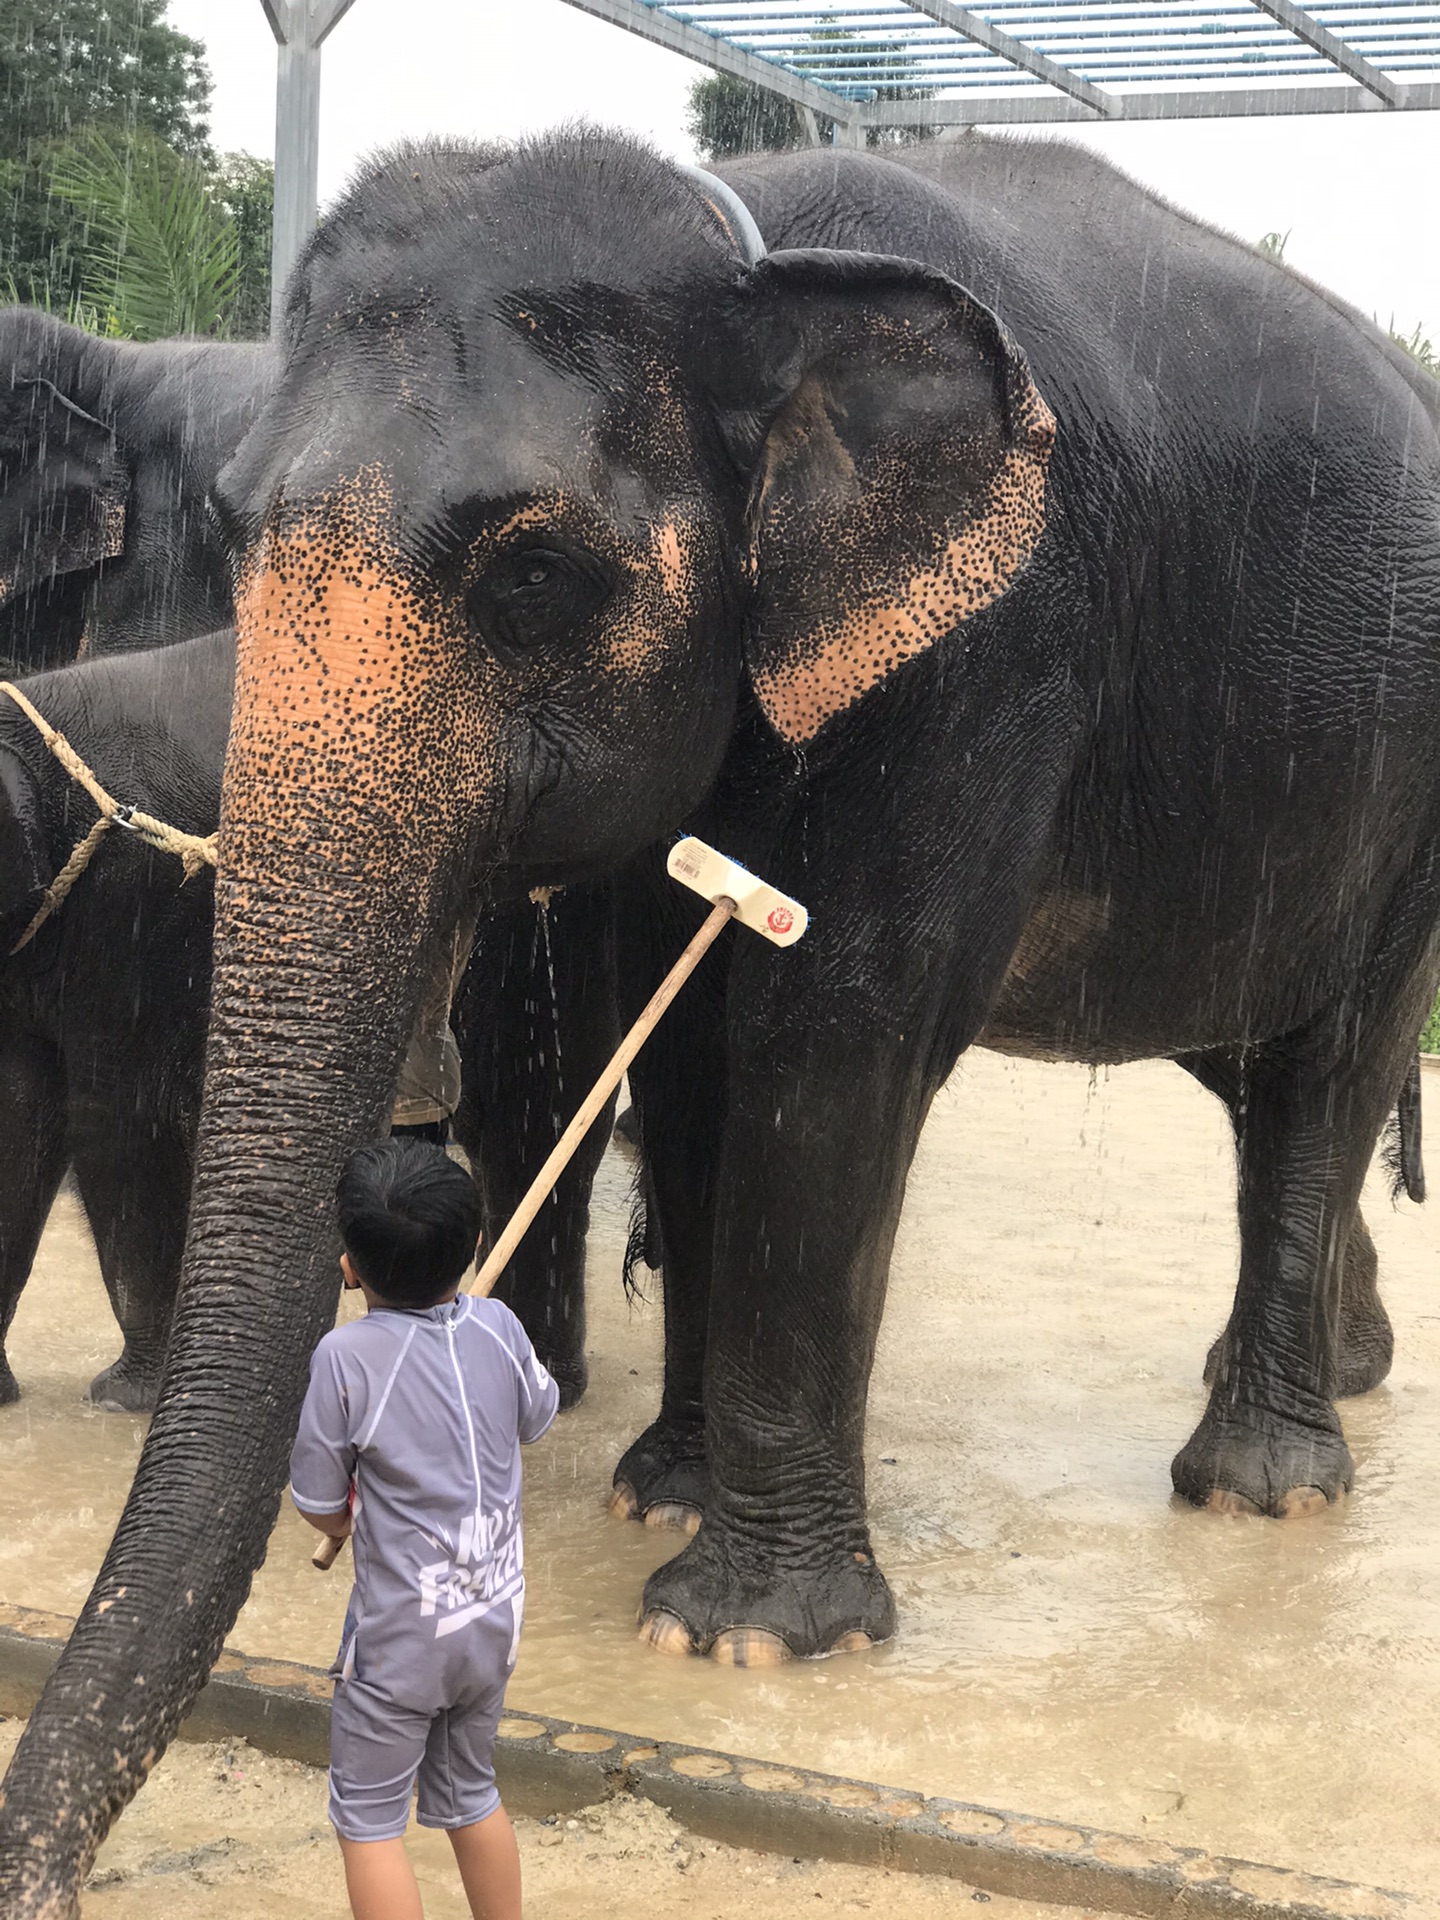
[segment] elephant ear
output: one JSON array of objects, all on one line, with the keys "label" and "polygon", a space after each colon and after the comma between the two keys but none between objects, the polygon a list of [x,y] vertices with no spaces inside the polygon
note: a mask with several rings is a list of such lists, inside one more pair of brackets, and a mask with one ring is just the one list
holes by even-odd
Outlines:
[{"label": "elephant ear", "polygon": [[786,740],[802,744],[896,669],[1000,597],[1028,560],[1044,528],[1045,480],[1055,421],[1030,379],[1025,359],[992,314],[943,274],[914,262],[864,254],[797,250],[768,255],[746,275],[728,319],[742,335],[726,359],[743,370],[721,410],[731,448],[754,475],[748,516],[754,609],[748,648],[754,688],[769,719]]},{"label": "elephant ear", "polygon": [[0,403],[0,606],[54,577],[81,571],[123,553],[129,479],[111,429],[67,399],[49,379],[18,379]]}]

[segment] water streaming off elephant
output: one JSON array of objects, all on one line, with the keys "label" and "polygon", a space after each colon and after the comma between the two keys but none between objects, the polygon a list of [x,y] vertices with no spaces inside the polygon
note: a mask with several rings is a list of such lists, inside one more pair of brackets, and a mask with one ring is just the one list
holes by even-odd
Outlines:
[{"label": "water streaming off elephant", "polygon": [[[1440,1876],[1430,1785],[1440,1768],[1440,1602],[1432,1577],[1440,1536],[1432,1494],[1440,1469],[1440,1216],[1390,1201],[1378,1175],[1366,1197],[1399,1352],[1388,1387],[1343,1409],[1359,1485],[1346,1510],[1287,1526],[1178,1511],[1169,1504],[1169,1461],[1200,1414],[1203,1354],[1224,1317],[1234,1266],[1232,1147],[1222,1110],[1175,1068],[1156,1063],[1103,1075],[972,1055],[935,1107],[911,1181],[872,1397],[868,1460],[876,1545],[900,1601],[900,1637],[870,1655],[755,1674],[646,1653],[632,1633],[642,1579],[677,1544],[600,1511],[615,1456],[655,1409],[659,1367],[659,1309],[627,1309],[618,1287],[631,1171],[613,1149],[601,1173],[591,1245],[591,1393],[528,1458],[528,1626],[511,1700],[553,1714],[814,1765],[1425,1892]],[[61,1200],[20,1310],[11,1350],[27,1398],[0,1416],[9,1444],[0,1496],[0,1599],[73,1614],[89,1589],[142,1435],[139,1421],[82,1408],[77,1396],[119,1346],[73,1202]],[[310,1569],[308,1530],[287,1510],[233,1641],[250,1651],[327,1662],[338,1631],[347,1585]]]}]

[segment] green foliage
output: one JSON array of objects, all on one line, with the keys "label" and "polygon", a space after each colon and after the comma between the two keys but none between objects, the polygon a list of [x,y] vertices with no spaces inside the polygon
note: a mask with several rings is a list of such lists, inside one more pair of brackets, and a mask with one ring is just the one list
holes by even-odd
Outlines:
[{"label": "green foliage", "polygon": [[80,296],[108,318],[108,329],[129,338],[151,340],[179,333],[215,333],[222,327],[239,282],[239,250],[236,226],[216,199],[208,167],[152,136],[137,134],[116,142],[93,129],[56,151],[49,176],[52,195],[76,209],[85,230]]},{"label": "green foliage", "polygon": [[270,266],[274,193],[274,164],[243,152],[222,155],[214,176],[214,196],[235,228],[238,253],[238,282],[225,327],[234,338],[260,338],[269,331],[271,284]]},{"label": "green foliage", "polygon": [[248,154],[213,155],[208,143],[209,78],[202,47],[165,23],[166,0],[0,0],[0,291],[105,331],[143,339],[180,331],[260,335],[268,329],[273,168]]},{"label": "green foliage", "polygon": [[[753,151],[782,151],[831,142],[835,119],[811,112],[764,87],[726,74],[716,74],[695,82],[690,91],[687,130],[701,155],[713,162]],[[887,101],[931,98],[934,91],[916,86],[900,42],[860,41],[855,34],[837,27],[821,26],[812,33],[807,47],[793,60],[796,69],[823,85],[841,73],[832,56],[852,54],[870,75],[877,67],[895,77],[874,83],[873,99]],[[871,128],[867,132],[868,146],[901,145],[932,137],[937,129],[926,127]]]},{"label": "green foliage", "polygon": [[1430,373],[1440,376],[1440,357],[1430,339],[1423,334],[1423,323],[1418,323],[1411,334],[1406,335],[1396,330],[1393,315],[1387,330],[1391,340],[1405,351]]},{"label": "green foliage", "polygon": [[1437,999],[1421,1031],[1419,1042],[1419,1051],[1426,1054],[1440,1054],[1440,999]]},{"label": "green foliage", "polygon": [[[729,74],[717,73],[693,83],[688,100],[687,130],[701,156],[714,162],[754,151],[786,151],[812,144],[803,110],[789,99]],[[833,122],[816,123],[820,139],[827,139]]]},{"label": "green foliage", "polygon": [[200,46],[164,22],[166,0],[0,0],[0,278],[8,278],[26,299],[61,309],[80,294],[83,270],[73,208],[51,196],[50,176],[56,150],[87,128],[103,125],[117,138],[147,133],[195,159],[209,161],[207,114],[211,86]]},{"label": "green foliage", "polygon": [[8,276],[0,280],[0,305],[12,306],[22,304],[37,305],[44,311],[53,313],[70,324],[90,333],[105,334],[110,331],[109,317],[78,296],[71,297],[61,307],[49,296],[49,289],[45,289],[46,298],[37,302],[24,302],[16,282]]}]

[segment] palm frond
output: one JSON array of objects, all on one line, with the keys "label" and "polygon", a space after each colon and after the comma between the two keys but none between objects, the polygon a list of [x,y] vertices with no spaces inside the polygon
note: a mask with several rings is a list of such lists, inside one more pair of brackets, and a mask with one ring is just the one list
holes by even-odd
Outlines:
[{"label": "palm frond", "polygon": [[114,317],[117,330],[131,338],[154,339],[180,333],[210,334],[220,330],[239,283],[238,239],[233,224],[216,204],[205,171],[158,140],[134,136],[118,146],[101,133],[90,132],[58,153],[51,171],[51,192],[73,205],[86,221],[89,242],[83,284],[84,300]]},{"label": "palm frond", "polygon": [[79,294],[69,294],[63,298],[57,298],[55,291],[49,284],[31,285],[23,293],[13,274],[7,274],[0,278],[0,304],[7,306],[27,305],[59,316],[72,325],[90,333],[103,335],[114,331],[110,316],[88,302]]}]

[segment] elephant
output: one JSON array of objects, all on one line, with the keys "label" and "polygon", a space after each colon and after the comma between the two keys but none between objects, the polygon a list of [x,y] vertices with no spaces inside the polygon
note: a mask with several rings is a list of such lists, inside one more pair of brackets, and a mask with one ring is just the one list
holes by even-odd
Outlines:
[{"label": "elephant", "polygon": [[[87,1399],[119,1410],[144,1411],[154,1404],[180,1268],[202,1088],[213,916],[213,879],[208,869],[187,881],[180,861],[117,827],[109,831],[65,901],[23,948],[12,954],[53,879],[96,819],[96,810],[17,706],[0,696],[0,956],[0,1050],[0,1148],[8,1173],[0,1205],[0,1341],[9,1329],[55,1194],[69,1165],[93,1232],[105,1287],[125,1342],[122,1355],[89,1385]],[[59,727],[117,799],[191,832],[214,831],[233,680],[233,635],[221,633],[166,649],[95,659],[28,678],[20,685],[51,725]],[[0,1405],[18,1400],[20,1389],[0,1347]]]},{"label": "elephant", "polygon": [[392,151],[363,171],[309,243],[288,292],[281,382],[216,488],[240,571],[236,705],[224,777],[208,1071],[183,1279],[159,1402],[127,1505],[89,1599],[11,1763],[0,1820],[0,1902],[14,1915],[65,1914],[102,1834],[164,1747],[224,1642],[276,1515],[309,1354],[336,1308],[331,1191],[348,1149],[376,1128],[432,957],[486,889],[617,877],[616,976],[638,998],[702,911],[663,877],[666,843],[691,829],[808,907],[810,931],[787,951],[728,929],[636,1062],[634,1089],[665,1252],[666,1379],[660,1417],[623,1465],[640,1502],[705,1470],[704,1521],[644,1588],[642,1632],[653,1645],[744,1663],[867,1647],[894,1632],[895,1603],[870,1541],[862,1447],[866,1390],[908,1165],[929,1103],[969,1044],[1092,1062],[1183,1056],[1235,1087],[1241,1274],[1207,1409],[1171,1472],[1186,1500],[1283,1516],[1339,1497],[1354,1472],[1332,1396],[1341,1286],[1362,1178],[1437,983],[1440,906],[1440,444],[1434,386],[1355,313],[1074,148],[975,138],[891,158],[843,151],[745,159],[707,186],[625,136],[584,128],[507,147],[438,143]]},{"label": "elephant", "polygon": [[[2,1347],[63,1173],[72,1165],[125,1348],[90,1385],[86,1397],[102,1407],[146,1412],[154,1405],[180,1268],[203,1080],[213,918],[213,882],[208,870],[187,881],[177,860],[114,828],[64,903],[23,949],[10,955],[54,877],[93,822],[95,809],[17,706],[0,696],[0,957],[0,1040],[0,1156],[10,1173],[0,1193],[0,1407],[21,1394]],[[572,1076],[582,1090],[614,1047],[613,987],[604,987],[608,943],[595,901],[580,888],[539,908],[523,897],[497,907],[480,925],[454,1015],[465,1073],[456,1131],[475,1168],[488,1237],[504,1224],[559,1132],[541,1084],[558,1042],[563,1071],[553,1097],[564,1100]],[[20,687],[122,801],[201,835],[216,829],[234,680],[234,635],[228,629],[165,649],[98,658],[25,679]],[[590,1185],[606,1132],[598,1125],[496,1289],[517,1311],[571,1406],[585,1389],[584,1259]]]},{"label": "elephant", "polygon": [[0,366],[9,370],[0,390],[0,659],[12,673],[59,665],[80,655],[168,644],[226,626],[232,618],[230,557],[209,514],[208,494],[218,471],[242,438],[279,369],[271,346],[184,338],[143,344],[96,337],[34,308],[0,308]]}]

